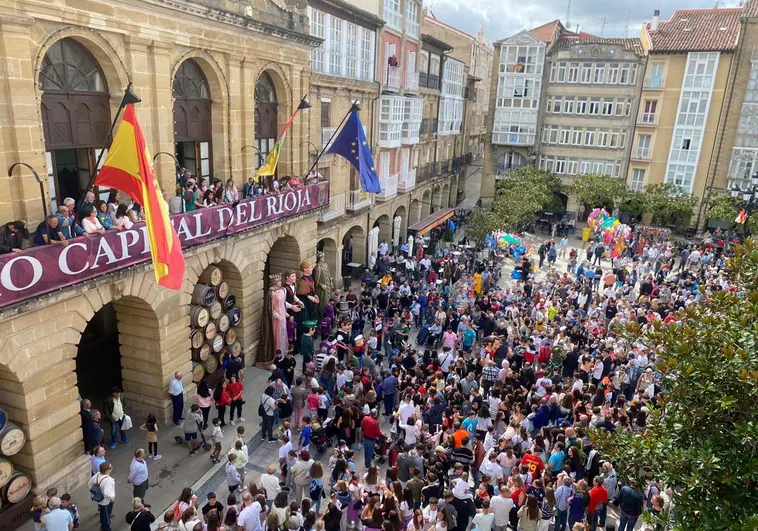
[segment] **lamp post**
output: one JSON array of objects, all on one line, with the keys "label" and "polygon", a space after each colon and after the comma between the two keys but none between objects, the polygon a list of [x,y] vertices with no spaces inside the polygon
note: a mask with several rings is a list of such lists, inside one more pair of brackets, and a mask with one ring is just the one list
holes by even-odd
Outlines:
[{"label": "lamp post", "polygon": [[757,203],[756,199],[758,196],[758,171],[754,172],[750,178],[750,186],[744,190],[736,184],[733,186],[730,192],[731,197],[735,199],[740,199],[742,209],[744,209],[746,214],[744,234],[748,236],[750,232],[749,220]]},{"label": "lamp post", "polygon": [[[319,150],[318,149],[313,142],[309,141],[304,141],[300,143],[300,147],[305,144],[308,144],[309,149],[308,150],[309,159],[313,160],[314,157],[318,157]],[[312,147],[313,148],[313,152],[312,154],[310,148]],[[309,177],[307,175],[303,177],[305,178]]]},{"label": "lamp post", "polygon": [[9,179],[12,178],[13,170],[18,166],[23,166],[30,170],[39,185],[40,189],[40,195],[42,203],[43,213],[44,217],[44,221],[47,225],[47,220],[48,214],[47,205],[45,197],[44,184],[37,171],[30,165],[26,163],[22,162],[17,162],[8,167],[8,175]]},{"label": "lamp post", "polygon": [[[164,151],[160,151],[155,153],[153,157],[154,164],[159,155],[166,155],[170,157],[174,160],[176,169],[181,169],[179,162],[175,155],[169,152]],[[184,190],[185,186],[184,175],[183,171],[179,177],[179,183],[182,190]]]},{"label": "lamp post", "polygon": [[253,149],[257,153],[259,158],[259,162],[258,166],[260,167],[263,163],[264,158],[260,150],[254,146],[250,145],[246,145],[241,148],[241,151],[243,151],[243,153],[246,148],[250,148]]}]

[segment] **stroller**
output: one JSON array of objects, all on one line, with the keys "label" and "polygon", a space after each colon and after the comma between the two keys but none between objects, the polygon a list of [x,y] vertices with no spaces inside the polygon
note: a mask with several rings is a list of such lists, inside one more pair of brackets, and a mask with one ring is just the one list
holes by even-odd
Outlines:
[{"label": "stroller", "polygon": [[[198,433],[201,441],[200,446],[206,452],[210,450],[212,446],[211,444],[207,442],[202,429],[202,424],[197,420]],[[182,445],[186,445],[187,443],[184,437],[178,435],[174,437],[176,443]]]},{"label": "stroller", "polygon": [[334,434],[336,429],[333,424],[334,423],[333,419],[329,418],[317,429],[312,432],[311,438],[311,442],[316,445],[317,453],[323,453],[325,449],[332,446]]},{"label": "stroller", "polygon": [[374,453],[377,459],[377,463],[384,464],[386,460],[390,448],[390,444],[388,438],[383,434],[377,441],[374,449]]}]

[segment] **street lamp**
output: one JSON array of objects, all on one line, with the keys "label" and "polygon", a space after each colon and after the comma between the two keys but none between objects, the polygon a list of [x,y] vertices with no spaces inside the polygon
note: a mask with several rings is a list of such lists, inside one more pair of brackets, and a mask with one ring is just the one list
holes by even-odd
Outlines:
[{"label": "street lamp", "polygon": [[44,184],[37,171],[30,165],[26,163],[22,162],[17,162],[8,167],[8,175],[9,179],[12,178],[13,171],[16,166],[23,166],[30,170],[39,185],[43,210],[44,222],[47,224],[48,213],[46,199],[45,200]]},{"label": "street lamp", "polygon": [[749,226],[748,221],[757,203],[756,199],[758,196],[758,171],[755,171],[750,178],[750,187],[743,189],[736,184],[731,189],[730,194],[733,199],[737,199],[741,197],[741,208],[746,212],[745,227],[745,235],[749,235]]},{"label": "street lamp", "polygon": [[260,150],[254,146],[250,145],[246,145],[241,148],[241,151],[245,152],[244,151],[245,149],[250,148],[254,150],[255,150],[259,157],[259,168],[263,163],[264,158]]},{"label": "street lamp", "polygon": [[[154,164],[159,155],[166,155],[170,157],[174,160],[176,169],[181,170],[181,167],[178,160],[175,155],[169,152],[164,151],[160,151],[155,153],[153,157],[153,162]],[[179,184],[182,190],[184,190],[185,186],[184,176],[184,172],[181,172],[181,175],[179,175]]]}]

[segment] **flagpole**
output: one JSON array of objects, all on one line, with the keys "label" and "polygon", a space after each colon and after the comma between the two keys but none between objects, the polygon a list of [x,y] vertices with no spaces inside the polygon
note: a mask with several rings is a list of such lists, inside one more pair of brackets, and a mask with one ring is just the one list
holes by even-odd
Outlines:
[{"label": "flagpole", "polygon": [[344,123],[347,119],[350,114],[355,110],[359,110],[358,104],[354,102],[348,111],[344,116],[342,120],[331,136],[328,141],[323,147],[321,151],[316,158],[313,164],[309,170],[304,177],[306,179],[316,167],[320,159],[334,138],[340,131]]},{"label": "flagpole", "polygon": [[141,99],[132,91],[132,82],[130,81],[124,92],[123,96],[116,114],[110,126],[110,128],[105,138],[101,149],[96,161],[94,172],[91,174],[90,179],[82,197],[77,207],[77,209],[81,207],[86,197],[86,193],[91,189],[93,185],[100,168],[100,164],[105,153],[106,147],[108,144],[108,139],[112,136],[113,132],[122,112],[128,104],[140,103]]}]

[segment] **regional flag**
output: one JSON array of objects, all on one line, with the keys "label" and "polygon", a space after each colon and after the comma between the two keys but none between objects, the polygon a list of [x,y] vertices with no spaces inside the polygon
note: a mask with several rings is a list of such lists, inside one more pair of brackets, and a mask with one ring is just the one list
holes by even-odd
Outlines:
[{"label": "regional flag", "polygon": [[265,176],[271,176],[275,175],[281,150],[286,137],[287,132],[300,110],[310,108],[310,105],[304,97],[295,111],[289,119],[266,158],[265,164],[260,167],[256,173],[256,177]]},{"label": "regional flag", "polygon": [[745,210],[744,209],[740,211],[735,219],[735,223],[740,224],[744,224],[747,219],[747,214]]},{"label": "regional flag", "polygon": [[124,192],[143,206],[144,214],[156,281],[161,286],[176,290],[180,289],[183,281],[185,266],[184,258],[177,234],[170,222],[167,204],[163,197],[151,162],[151,158],[145,143],[145,139],[132,104],[127,104],[121,123],[112,143],[102,168],[98,173],[94,184],[115,188]]},{"label": "regional flag", "polygon": [[381,193],[381,188],[374,164],[373,158],[358,112],[357,106],[354,105],[344,126],[327,151],[338,154],[345,158],[359,173],[361,186],[364,191],[374,193]]}]

